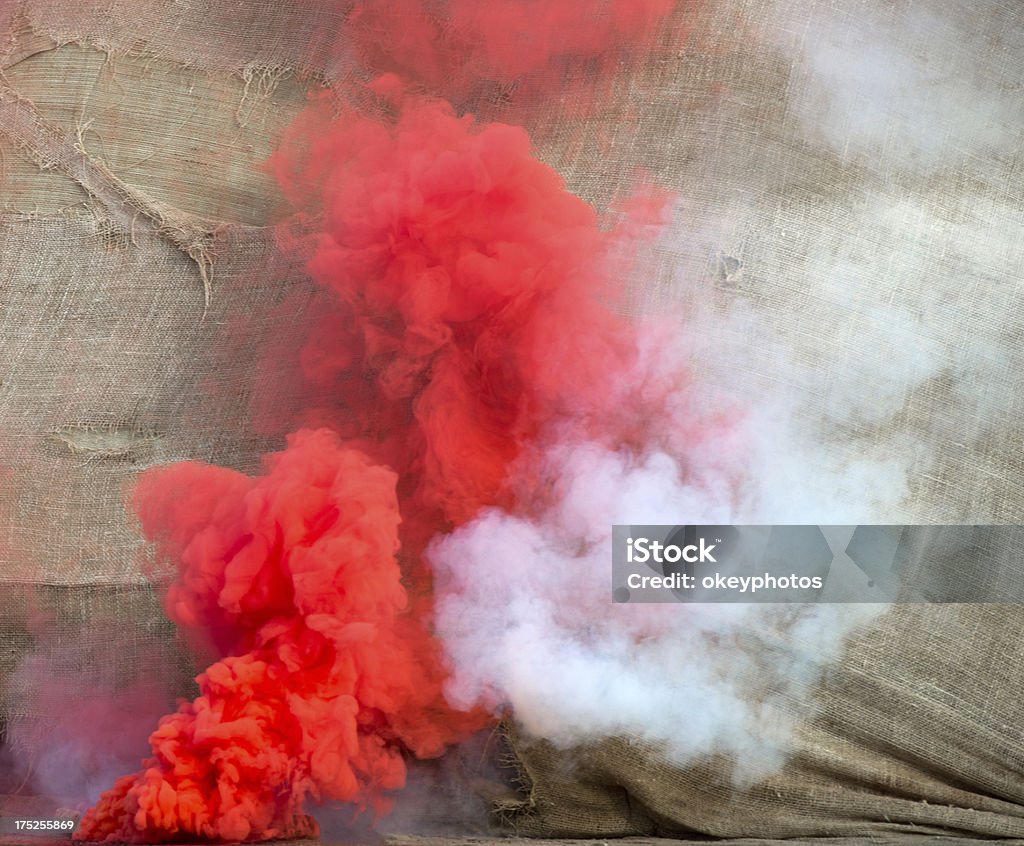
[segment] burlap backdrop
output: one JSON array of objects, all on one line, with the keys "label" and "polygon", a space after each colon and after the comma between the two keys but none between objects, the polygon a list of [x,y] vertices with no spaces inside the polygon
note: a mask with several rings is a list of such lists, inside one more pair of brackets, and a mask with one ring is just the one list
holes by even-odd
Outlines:
[{"label": "burlap backdrop", "polygon": [[[139,535],[123,505],[124,487],[146,465],[192,457],[249,470],[275,441],[249,426],[252,394],[274,365],[255,367],[268,343],[300,339],[311,292],[300,262],[280,255],[270,228],[282,211],[272,180],[257,169],[311,87],[359,74],[328,36],[332,18],[318,2],[227,4],[211,0],[54,3],[31,0],[1,7],[0,141],[3,248],[0,254],[0,589],[6,610],[0,621],[0,709],[5,719],[36,719],[10,670],[57,631],[68,667],[88,668],[94,639],[119,644],[125,679],[156,672],[177,692],[188,693],[188,666],[138,568]],[[637,309],[657,304],[681,278],[704,280],[708,304],[724,311],[742,301],[791,344],[795,362],[820,374],[804,398],[804,413],[828,429],[838,395],[872,398],[878,375],[857,365],[877,341],[867,325],[873,307],[898,308],[942,326],[936,357],[950,360],[904,393],[888,415],[850,416],[833,436],[875,457],[889,449],[916,456],[905,513],[920,522],[1016,522],[1024,515],[1021,438],[1020,286],[1022,207],[1016,185],[1024,165],[1013,110],[982,116],[1011,134],[1008,146],[960,151],[940,168],[907,165],[898,141],[857,155],[812,132],[800,105],[813,95],[811,73],[793,43],[814,37],[815,22],[888,21],[914,7],[963,37],[940,56],[942,74],[1011,92],[1021,81],[1023,10],[992,2],[952,9],[944,2],[708,0],[684,46],[669,28],[654,61],[617,81],[615,95],[584,117],[572,98],[554,99],[530,117],[541,155],[566,176],[573,190],[603,208],[631,184],[638,165],[683,195],[688,237],[668,241],[650,258],[634,295]],[[570,756],[512,737],[529,792],[505,817],[521,832],[565,836],[695,831],[722,836],[836,835],[899,828],[1024,837],[1021,741],[1024,615],[1019,608],[913,607],[890,612],[850,645],[839,668],[821,684],[821,712],[801,729],[795,758],[780,775],[738,794],[713,761],[685,771],[663,764],[657,754],[619,738]],[[967,402],[958,354],[981,337],[991,340],[992,355],[973,388],[985,402]],[[784,390],[802,391],[797,379],[754,354],[734,365]],[[858,281],[843,298],[819,295],[823,255],[833,257],[826,273],[855,267]],[[897,223],[876,219],[870,200],[879,197],[903,212]],[[494,98],[458,105],[500,119],[503,103]],[[912,228],[914,208],[927,210],[929,226]]]}]

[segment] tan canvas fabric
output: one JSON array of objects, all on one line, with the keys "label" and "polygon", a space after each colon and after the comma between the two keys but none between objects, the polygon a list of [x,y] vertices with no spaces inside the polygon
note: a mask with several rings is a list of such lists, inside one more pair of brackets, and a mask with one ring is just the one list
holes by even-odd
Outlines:
[{"label": "tan canvas fabric", "polygon": [[801,725],[790,760],[780,772],[754,785],[738,787],[733,782],[734,761],[713,758],[685,768],[668,762],[660,752],[625,736],[583,749],[563,750],[512,738],[530,795],[521,805],[507,809],[509,823],[520,834],[567,837],[682,836],[689,832],[720,837],[837,837],[903,831],[985,837],[1019,837],[1024,830],[1024,796],[1020,774],[1024,759],[1021,727],[1021,641],[1024,618],[1018,606],[898,606],[852,638],[838,666],[827,675],[815,693],[821,710]]},{"label": "tan canvas fabric", "polygon": [[[3,784],[9,791],[11,775],[28,785],[42,756],[50,756],[49,766],[60,765],[62,755],[68,768],[83,763],[62,746],[68,735],[67,730],[54,734],[54,724],[66,725],[90,718],[90,712],[82,710],[90,698],[102,694],[107,701],[141,687],[155,701],[172,704],[175,696],[190,690],[190,679],[197,671],[151,591],[140,585],[109,586],[89,585],[64,586],[5,584],[0,596],[0,700],[4,707],[0,725],[22,764],[14,774],[3,772]],[[0,769],[11,767],[9,758],[0,754]],[[128,698],[138,705],[138,697],[129,693]]]},{"label": "tan canvas fabric", "polygon": [[[247,419],[253,366],[272,331],[290,332],[287,317],[271,326],[269,309],[305,282],[300,268],[273,268],[276,245],[267,223],[281,214],[272,179],[259,169],[281,129],[304,102],[298,89],[256,92],[244,80],[210,75],[142,57],[112,57],[91,48],[69,45],[27,55],[7,70],[0,102],[5,135],[3,287],[0,356],[5,374],[1,438],[5,473],[1,579],[53,583],[138,582],[137,537],[124,508],[125,483],[144,466],[186,456],[250,466],[260,452],[237,422]],[[241,314],[249,321],[249,353],[234,361],[223,353],[225,315]],[[228,390],[210,392],[213,378],[231,383]]]},{"label": "tan canvas fabric", "polygon": [[[774,358],[756,354],[727,362],[744,381],[758,380],[806,395],[805,416],[854,453],[910,465],[909,491],[900,516],[920,521],[1014,521],[1021,516],[1018,333],[1021,325],[1016,270],[1022,247],[1020,210],[1010,192],[1017,160],[1000,149],[984,160],[959,154],[925,174],[903,166],[900,150],[843,159],[798,121],[794,101],[809,72],[784,45],[800,20],[852,16],[844,6],[720,1],[706,4],[689,41],[618,84],[616,96],[582,120],[577,105],[556,100],[530,117],[540,153],[566,176],[572,188],[602,208],[625,192],[639,165],[682,195],[679,230],[659,245],[637,280],[638,309],[680,293],[682,279],[701,279],[703,303],[723,312],[722,332],[742,344],[724,313],[739,301],[791,344],[795,367],[779,372]],[[151,342],[178,349],[177,358],[152,350],[175,375],[154,383],[143,366],[116,360],[117,333],[74,360],[145,382],[142,399],[109,395],[110,380],[95,387],[117,410],[41,408],[70,401],[65,387],[48,382],[49,396],[22,397],[15,368],[5,394],[15,406],[30,401],[47,419],[35,430],[120,425],[164,390],[181,402],[180,380],[204,377],[194,347],[217,336],[218,311],[205,318],[192,297],[210,271],[223,281],[210,307],[234,314],[230,281],[267,262],[236,245],[270,237],[255,230],[281,214],[281,201],[269,177],[257,169],[303,101],[306,83],[280,62],[300,49],[304,6],[293,7],[291,28],[282,24],[281,9],[217,32],[216,73],[200,70],[200,50],[187,68],[164,58],[171,43],[208,44],[216,17],[174,4],[163,27],[146,20],[146,36],[114,38],[110,26],[143,27],[145,4],[131,16],[84,4],[59,16],[31,6],[9,53],[3,109],[26,117],[19,129],[6,119],[3,146],[5,225],[15,227],[3,259],[21,281],[4,286],[10,301],[3,336],[8,355],[27,363],[33,355],[55,367],[52,348],[71,313],[47,314],[39,271],[49,278],[96,286],[128,323],[157,310]],[[857,362],[893,339],[874,328],[870,320],[881,306],[922,325],[897,341],[920,335],[929,351],[917,378],[894,383],[889,397],[878,364]],[[993,5],[988,16],[947,13],[965,37],[985,41],[1009,12]],[[1014,77],[1013,53],[997,50],[988,55],[988,76]],[[89,253],[89,225],[94,228],[97,263],[85,273],[59,264]],[[883,389],[880,413],[838,414],[860,391],[868,407]],[[145,275],[146,301],[120,270],[123,261]],[[160,40],[186,19],[204,21],[183,39]],[[163,233],[151,247],[164,255],[144,256],[146,231],[155,228]],[[32,266],[23,253],[42,243],[45,268]],[[79,41],[121,46],[112,53],[66,42],[75,32]],[[467,105],[494,117],[502,108],[490,101]],[[244,297],[279,297],[269,286],[257,286]],[[972,65],[987,60],[965,49],[955,58]],[[25,151],[40,142],[40,126],[53,129],[42,150]],[[81,374],[76,391],[92,391],[94,378]],[[864,7],[878,18],[893,11],[882,4]],[[256,33],[276,58],[260,59]],[[4,427],[19,433],[18,413],[10,412]],[[118,253],[108,247],[119,240],[132,246]],[[123,292],[100,280],[123,279]],[[116,300],[134,290],[127,310]],[[164,284],[171,263],[180,275]],[[254,67],[275,71],[256,79]],[[203,454],[187,448],[164,454]]]},{"label": "tan canvas fabric", "polygon": [[[31,760],[71,695],[112,697],[134,685],[149,684],[171,707],[175,696],[189,695],[197,666],[165,616],[140,567],[140,537],[124,501],[131,481],[143,467],[193,457],[253,470],[270,441],[238,423],[248,417],[257,363],[274,332],[295,333],[300,314],[277,309],[278,302],[310,293],[299,260],[281,261],[270,224],[280,217],[281,199],[259,165],[272,150],[277,134],[304,104],[305,89],[275,75],[215,74],[142,54],[101,50],[83,36],[63,46],[19,19],[0,83],[0,386],[0,731]],[[54,26],[65,20],[60,14],[31,7]],[[226,316],[244,314],[225,336]],[[259,371],[273,379],[272,364]]]}]

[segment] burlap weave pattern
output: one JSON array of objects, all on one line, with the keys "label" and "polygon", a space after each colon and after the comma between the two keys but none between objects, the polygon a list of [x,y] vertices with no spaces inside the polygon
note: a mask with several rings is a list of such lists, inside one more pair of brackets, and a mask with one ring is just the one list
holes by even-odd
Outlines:
[{"label": "burlap weave pattern", "polygon": [[[305,90],[273,75],[213,74],[128,49],[131,39],[115,49],[96,26],[105,17],[97,6],[66,45],[78,6],[66,17],[40,5],[29,5],[14,19],[0,93],[2,185],[0,321],[0,443],[3,491],[0,495],[0,592],[9,611],[0,617],[2,721],[19,724],[12,737],[43,731],[60,706],[39,700],[40,678],[54,677],[49,696],[69,695],[90,673],[97,643],[119,644],[117,679],[101,673],[98,687],[111,692],[146,678],[171,695],[187,695],[196,671],[140,569],[140,537],[124,501],[130,482],[142,468],[172,460],[198,458],[251,469],[271,442],[238,423],[248,418],[256,365],[271,333],[301,331],[276,306],[291,296],[298,304],[310,290],[298,259],[281,259],[270,224],[279,215],[281,202],[271,177],[257,168],[273,148],[277,133],[304,104]],[[32,677],[15,669],[30,656],[47,661]],[[242,314],[228,339],[225,316]],[[35,14],[50,25],[31,25]]]},{"label": "burlap weave pattern", "polygon": [[518,833],[541,836],[713,835],[719,837],[835,837],[903,831],[983,837],[1020,837],[1024,829],[1024,794],[1021,787],[1022,750],[1020,690],[1022,617],[1016,606],[905,606],[896,607],[850,642],[840,665],[821,683],[817,696],[821,711],[802,724],[791,759],[779,773],[747,789],[737,790],[731,778],[734,762],[716,758],[686,769],[666,762],[659,752],[628,738],[616,738],[582,750],[566,751],[513,738],[525,779],[532,788],[530,798],[506,813]]}]

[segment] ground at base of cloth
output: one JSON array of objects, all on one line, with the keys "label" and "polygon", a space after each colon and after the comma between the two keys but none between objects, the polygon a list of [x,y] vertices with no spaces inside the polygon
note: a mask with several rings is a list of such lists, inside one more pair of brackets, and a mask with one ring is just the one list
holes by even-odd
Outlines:
[{"label": "ground at base of cloth", "polygon": [[[712,838],[690,840],[638,837],[615,839],[594,839],[590,840],[554,839],[451,837],[420,837],[412,835],[390,836],[381,840],[377,846],[518,846],[618,846],[738,846],[979,846],[983,844],[1003,846],[1024,846],[1024,840],[1014,839],[1001,840],[979,839],[947,836],[889,833],[867,837],[807,838],[779,840],[753,838],[726,840],[716,840]],[[72,842],[69,837],[54,838],[50,837],[0,836],[0,846],[64,846]],[[305,839],[272,841],[272,846],[364,846],[357,843],[324,842]],[[178,846],[210,846],[184,841]]]},{"label": "ground at base of cloth", "polygon": [[[273,846],[518,846],[634,846],[739,846],[979,846],[983,844],[1003,846],[1024,846],[1024,840],[997,840],[917,834],[911,832],[885,832],[862,837],[806,838],[779,840],[752,838],[737,840],[716,840],[712,838],[680,839],[637,837],[604,840],[503,838],[471,836],[461,837],[445,836],[390,835],[371,841],[344,843],[336,841],[296,840],[273,841]],[[0,794],[0,846],[66,846],[73,842],[69,833],[61,833],[16,831],[15,820],[78,819],[71,815],[74,809],[61,809],[53,801],[43,797]],[[197,843],[183,841],[182,846],[201,846]]]}]

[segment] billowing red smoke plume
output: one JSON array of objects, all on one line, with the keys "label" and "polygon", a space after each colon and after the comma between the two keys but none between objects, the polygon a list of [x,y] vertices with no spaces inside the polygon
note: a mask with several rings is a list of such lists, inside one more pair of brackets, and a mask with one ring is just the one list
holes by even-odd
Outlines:
[{"label": "billowing red smoke plume", "polygon": [[635,329],[603,304],[619,297],[621,281],[605,273],[608,237],[600,231],[594,209],[567,191],[559,174],[533,157],[528,136],[521,128],[498,124],[479,126],[468,116],[458,117],[444,101],[402,97],[394,78],[383,78],[374,87],[395,98],[401,112],[391,126],[352,113],[301,138],[313,140],[300,151],[288,146],[277,157],[279,180],[299,198],[304,186],[321,186],[326,230],[309,268],[317,280],[335,294],[345,309],[314,328],[303,354],[305,376],[345,400],[333,408],[315,410],[311,419],[331,426],[400,473],[406,536],[410,543],[470,518],[482,507],[500,501],[509,465],[547,427],[571,414],[584,435],[622,438],[630,425],[642,423],[621,405],[617,377],[633,368]]},{"label": "billowing red smoke plume", "polygon": [[403,752],[432,757],[479,722],[452,713],[443,700],[437,646],[418,618],[405,613],[407,600],[397,559],[399,514],[394,473],[342,444],[333,432],[305,430],[290,438],[286,451],[266,458],[266,476],[256,478],[204,464],[184,463],[146,474],[137,490],[136,505],[146,533],[160,538],[161,553],[179,563],[178,581],[168,595],[168,608],[178,623],[211,633],[225,656],[199,677],[200,696],[163,720],[150,739],[154,754],[140,773],[122,778],[83,821],[80,837],[158,843],[190,835],[228,840],[314,833],[316,824],[301,812],[305,798],[344,800],[382,809],[387,802],[382,793],[404,785]]},{"label": "billowing red smoke plume", "polygon": [[[199,677],[200,696],[163,720],[151,739],[153,754],[139,773],[122,778],[83,819],[78,838],[150,842],[196,837],[252,840],[309,833],[315,826],[302,810],[305,798],[346,800],[381,811],[405,778],[404,755],[433,756],[481,725],[481,714],[459,714],[445,704],[443,651],[431,635],[430,575],[421,554],[430,538],[470,519],[489,504],[528,509],[543,492],[531,489],[531,450],[545,433],[569,424],[582,436],[626,447],[644,441],[669,388],[630,387],[637,402],[623,402],[623,384],[638,355],[634,328],[610,309],[619,283],[604,271],[609,244],[591,207],[567,192],[559,175],[533,157],[526,131],[503,124],[479,125],[441,100],[407,95],[399,78],[385,75],[371,86],[394,116],[385,120],[354,112],[335,117],[315,106],[294,128],[272,165],[291,200],[324,220],[309,272],[334,297],[339,309],[312,325],[301,358],[304,376],[337,400],[299,415],[316,425],[293,434],[283,452],[268,457],[261,478],[192,462],[146,472],[134,499],[146,533],[178,570],[166,604],[176,622],[203,634],[223,658]],[[608,22],[637,20],[644,31],[669,3],[611,3],[614,14],[595,31],[567,26],[560,4],[549,4],[539,24],[566,27],[587,51],[629,35]],[[486,61],[515,75],[517,50],[497,48],[502,21],[518,4],[495,3],[484,17],[456,0],[451,13],[480,30]],[[384,14],[385,3],[366,2],[362,15]],[[526,38],[523,20],[509,31]],[[531,35],[553,44],[548,30]]]}]

